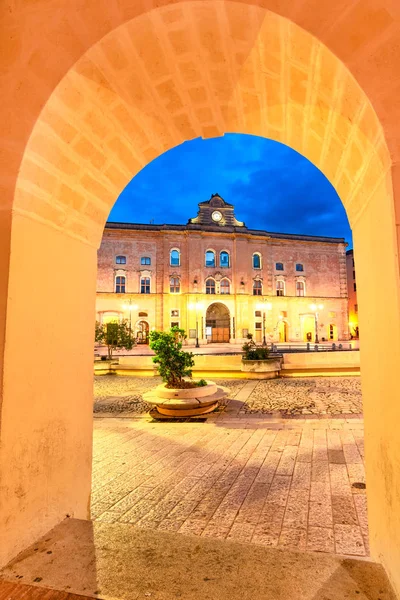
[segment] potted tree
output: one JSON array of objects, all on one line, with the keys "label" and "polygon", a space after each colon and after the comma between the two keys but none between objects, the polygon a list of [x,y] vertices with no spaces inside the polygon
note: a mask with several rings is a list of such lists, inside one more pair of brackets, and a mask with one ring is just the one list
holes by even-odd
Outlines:
[{"label": "potted tree", "polygon": [[218,406],[218,402],[227,395],[227,391],[213,382],[202,379],[198,380],[192,380],[192,368],[194,364],[193,353],[182,350],[183,342],[186,338],[185,331],[176,326],[171,328],[169,332],[155,331],[150,332],[150,348],[156,353],[152,360],[157,366],[164,383],[158,386],[153,390],[144,394],[145,401],[154,406],[151,412],[152,416],[156,418],[161,415],[178,418],[203,414],[211,412]]},{"label": "potted tree", "polygon": [[117,322],[110,322],[105,324],[101,324],[96,321],[95,330],[95,341],[100,344],[107,346],[108,361],[113,360],[113,352],[117,349],[122,349],[131,350],[135,344],[134,338],[132,337],[130,328],[127,321]]},{"label": "potted tree", "polygon": [[258,346],[249,335],[249,341],[242,346],[243,352],[241,370],[250,374],[250,377],[266,379],[278,377],[281,366],[281,362],[282,358],[279,356],[271,356],[269,349],[265,346]]}]

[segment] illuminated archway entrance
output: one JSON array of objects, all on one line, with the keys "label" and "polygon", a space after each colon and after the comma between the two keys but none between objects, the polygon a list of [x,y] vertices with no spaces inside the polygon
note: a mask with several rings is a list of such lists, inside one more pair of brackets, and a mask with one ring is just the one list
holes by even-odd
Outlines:
[{"label": "illuminated archway entrance", "polygon": [[206,336],[208,341],[212,343],[229,343],[230,339],[230,316],[229,309],[223,304],[218,302],[212,304],[207,308],[206,315]]},{"label": "illuminated archway entrance", "polygon": [[139,344],[148,344],[149,340],[149,324],[146,320],[141,320],[136,324],[135,329],[135,335],[136,343]]},{"label": "illuminated archway entrance", "polygon": [[288,329],[288,325],[286,321],[282,320],[281,319],[278,325],[278,334],[279,342],[283,343],[288,341],[289,339]]},{"label": "illuminated archway entrance", "polygon": [[315,325],[315,315],[304,315],[302,319],[301,328],[302,326],[302,333],[303,341],[308,342],[314,342],[316,330]]},{"label": "illuminated archway entrance", "polygon": [[[106,218],[120,192],[140,168],[165,150],[197,136],[212,137],[229,132],[251,133],[283,142],[303,154],[327,176],[343,200],[352,229],[357,266],[360,328],[362,332],[362,359],[371,553],[382,561],[400,590],[400,458],[398,386],[396,375],[400,367],[400,286],[399,282],[400,160],[398,106],[398,41],[400,34],[400,4],[386,0],[346,3],[346,10],[340,11],[336,3],[305,3],[281,0],[278,15],[272,12],[278,4],[272,0],[240,2],[163,0],[163,6],[150,11],[153,4],[123,0],[117,3],[54,0],[50,16],[46,0],[37,0],[33,9],[28,3],[14,3],[2,20],[6,50],[0,56],[4,86],[2,97],[2,186],[0,220],[0,310],[1,462],[4,498],[0,520],[3,539],[0,562],[7,560],[68,514],[86,518],[90,488],[92,417],[92,364],[96,255]],[[42,351],[37,356],[21,353],[28,331]],[[391,348],[383,361],[376,362],[377,347]],[[385,307],[382,311],[381,282],[385,281]],[[79,343],[69,332],[79,330]],[[49,258],[55,267],[48,278]],[[46,328],[38,316],[46,313]],[[44,365],[43,356],[52,356]]]}]

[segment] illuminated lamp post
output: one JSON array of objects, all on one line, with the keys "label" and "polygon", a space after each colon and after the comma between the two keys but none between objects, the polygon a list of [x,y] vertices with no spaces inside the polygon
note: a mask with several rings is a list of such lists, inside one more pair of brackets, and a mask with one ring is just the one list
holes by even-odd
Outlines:
[{"label": "illuminated lamp post", "polygon": [[196,342],[195,347],[197,348],[201,347],[199,345],[198,325],[198,311],[203,309],[203,304],[197,301],[194,303],[189,304],[189,309],[191,310],[195,310],[196,322]]},{"label": "illuminated lamp post", "polygon": [[317,344],[319,343],[318,334],[318,310],[323,310],[324,306],[323,304],[318,304],[320,305],[315,304],[311,304],[310,307],[313,312],[314,312],[315,320],[315,343]]},{"label": "illuminated lamp post", "polygon": [[257,309],[258,310],[262,311],[263,323],[263,343],[262,341],[263,346],[266,346],[266,311],[272,310],[272,303],[269,302],[268,303],[266,299],[256,305]]},{"label": "illuminated lamp post", "polygon": [[139,307],[138,306],[132,303],[132,299],[130,298],[129,297],[128,303],[123,304],[123,309],[129,311],[129,335],[131,339],[132,327],[131,329],[132,319],[132,311],[137,309]]}]

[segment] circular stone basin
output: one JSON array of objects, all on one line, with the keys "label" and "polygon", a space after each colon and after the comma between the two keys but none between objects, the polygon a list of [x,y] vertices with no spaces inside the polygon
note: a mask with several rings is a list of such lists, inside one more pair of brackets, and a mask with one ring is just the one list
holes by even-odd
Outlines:
[{"label": "circular stone basin", "polygon": [[157,412],[165,416],[178,418],[199,415],[211,412],[217,407],[219,402],[228,395],[228,390],[212,382],[208,381],[206,386],[187,389],[172,389],[166,388],[165,384],[159,385],[153,390],[144,394],[143,399],[148,403],[154,406]]}]

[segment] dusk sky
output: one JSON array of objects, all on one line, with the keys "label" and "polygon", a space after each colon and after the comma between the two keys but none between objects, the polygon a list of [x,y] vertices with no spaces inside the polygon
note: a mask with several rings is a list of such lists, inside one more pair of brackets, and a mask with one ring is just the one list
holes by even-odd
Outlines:
[{"label": "dusk sky", "polygon": [[109,217],[109,221],[148,223],[152,220],[156,223],[185,224],[189,218],[196,216],[199,202],[209,199],[212,193],[219,193],[227,202],[234,204],[236,217],[250,228],[278,232],[344,237],[351,247],[352,243],[351,232],[344,208],[335,190],[322,173],[304,157],[285,145],[257,136],[233,134],[227,134],[223,137],[204,140],[200,138],[182,144],[170,150],[153,161],[134,177],[120,195]]}]

